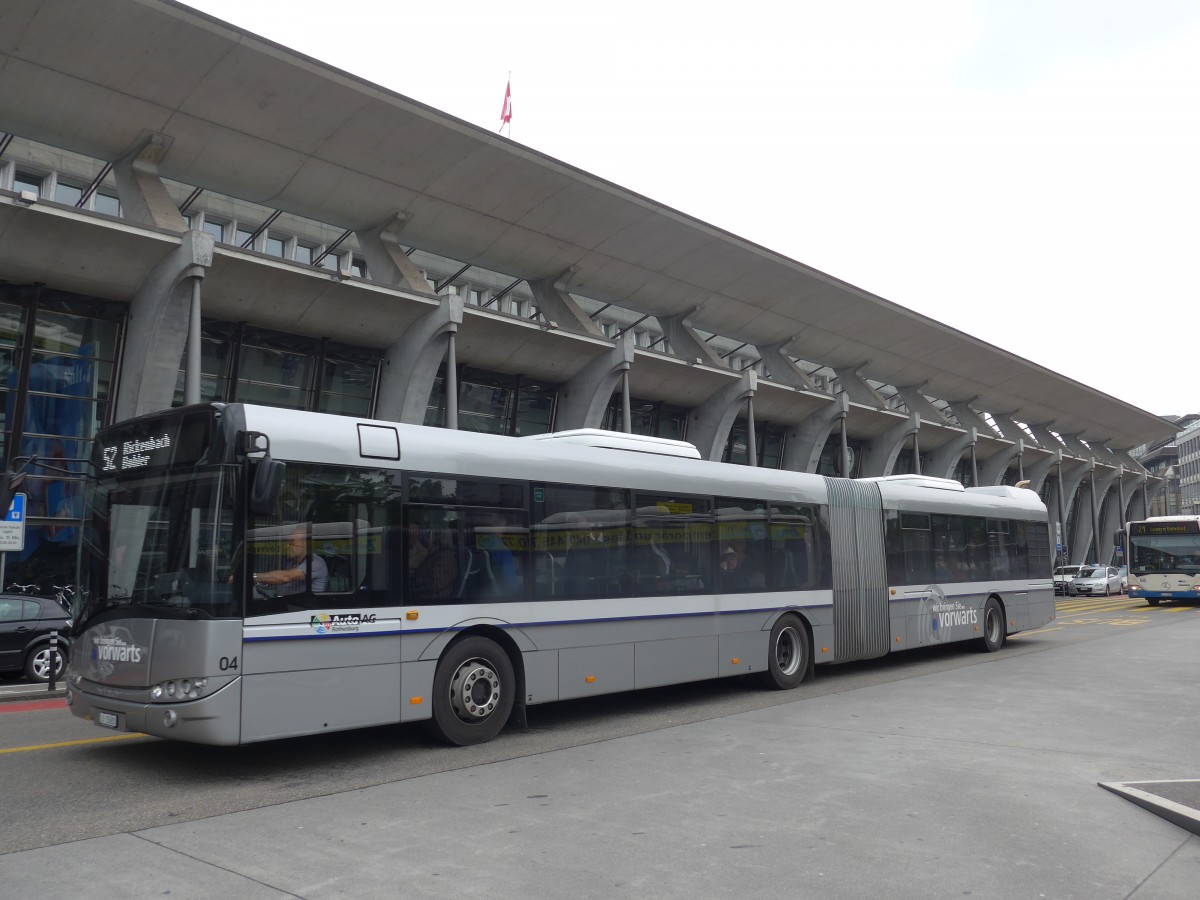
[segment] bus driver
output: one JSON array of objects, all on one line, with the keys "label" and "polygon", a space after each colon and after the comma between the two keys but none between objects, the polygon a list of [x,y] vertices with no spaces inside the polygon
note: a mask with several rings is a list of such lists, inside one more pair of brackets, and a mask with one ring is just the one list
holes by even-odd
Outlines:
[{"label": "bus driver", "polygon": [[293,565],[283,568],[253,575],[254,583],[277,587],[279,596],[304,592],[306,581],[311,568],[311,588],[313,592],[324,592],[328,590],[328,569],[324,560],[318,555],[311,553],[308,547],[306,526],[300,523],[288,535],[288,558]]}]

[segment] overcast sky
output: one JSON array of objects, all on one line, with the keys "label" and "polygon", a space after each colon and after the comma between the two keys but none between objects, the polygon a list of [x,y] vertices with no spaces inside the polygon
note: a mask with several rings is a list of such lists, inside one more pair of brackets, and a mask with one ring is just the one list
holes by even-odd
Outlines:
[{"label": "overcast sky", "polygon": [[1200,4],[1192,0],[726,0],[607,0],[603,3],[532,0],[340,0],[190,0],[196,8],[487,129],[498,131],[504,91],[511,71],[515,140],[1160,415],[1200,411],[1200,328],[1195,275],[1200,236]]}]

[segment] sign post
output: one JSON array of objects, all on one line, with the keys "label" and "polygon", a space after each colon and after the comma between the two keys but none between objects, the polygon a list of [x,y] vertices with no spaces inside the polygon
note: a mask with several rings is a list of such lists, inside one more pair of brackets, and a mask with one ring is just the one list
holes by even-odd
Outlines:
[{"label": "sign post", "polygon": [[26,493],[16,493],[3,520],[0,524],[0,552],[9,551],[19,552],[24,550],[25,538]]}]

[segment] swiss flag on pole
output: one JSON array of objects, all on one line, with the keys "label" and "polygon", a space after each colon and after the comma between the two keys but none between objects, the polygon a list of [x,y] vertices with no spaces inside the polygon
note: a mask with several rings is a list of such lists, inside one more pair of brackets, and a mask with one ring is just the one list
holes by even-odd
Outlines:
[{"label": "swiss flag on pole", "polygon": [[501,115],[502,126],[511,122],[512,114],[511,85],[511,78],[506,86]]}]

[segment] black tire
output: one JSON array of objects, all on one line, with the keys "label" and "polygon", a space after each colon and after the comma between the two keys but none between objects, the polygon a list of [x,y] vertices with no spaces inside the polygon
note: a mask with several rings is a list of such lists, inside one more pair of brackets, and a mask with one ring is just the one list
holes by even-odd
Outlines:
[{"label": "black tire", "polygon": [[1109,597],[1111,594],[1111,589],[1108,583],[1106,581],[1105,585],[1104,596]]},{"label": "black tire", "polygon": [[805,681],[811,667],[811,640],[806,627],[796,615],[788,613],[780,617],[771,629],[768,651],[768,667],[763,677],[768,687],[779,690],[793,689]]},{"label": "black tire", "polygon": [[1006,626],[1003,608],[996,598],[990,597],[986,602],[982,611],[983,636],[976,641],[976,648],[982,652],[995,652],[1001,649],[1006,641]]},{"label": "black tire", "polygon": [[[34,647],[28,654],[25,661],[24,670],[26,678],[32,681],[40,683],[48,683],[50,670],[50,645],[46,643]],[[62,681],[67,662],[67,653],[60,643],[57,649],[56,681]]]},{"label": "black tire", "polygon": [[1157,607],[1160,602],[1160,598],[1154,597],[1156,598],[1146,598],[1148,606]]},{"label": "black tire", "polygon": [[436,738],[452,745],[463,746],[486,742],[495,737],[507,722],[514,704],[516,681],[512,664],[504,650],[491,640],[480,636],[471,636],[452,644],[438,663],[433,686],[433,716],[427,727]]}]

